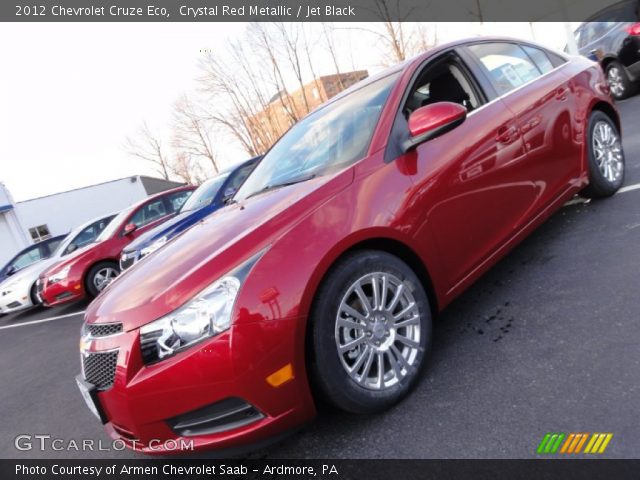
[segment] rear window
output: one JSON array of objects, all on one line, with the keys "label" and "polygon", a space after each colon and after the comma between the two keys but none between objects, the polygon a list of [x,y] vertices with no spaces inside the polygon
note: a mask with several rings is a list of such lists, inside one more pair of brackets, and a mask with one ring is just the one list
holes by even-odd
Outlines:
[{"label": "rear window", "polygon": [[529,46],[523,45],[522,47],[529,56],[533,61],[538,68],[543,74],[553,70],[554,66],[550,60],[548,56],[543,50]]}]

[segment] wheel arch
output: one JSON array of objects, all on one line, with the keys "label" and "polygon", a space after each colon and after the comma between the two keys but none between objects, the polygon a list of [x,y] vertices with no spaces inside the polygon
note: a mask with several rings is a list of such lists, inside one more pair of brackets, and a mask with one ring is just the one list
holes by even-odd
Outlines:
[{"label": "wheel arch", "polygon": [[619,132],[621,132],[621,123],[618,112],[614,106],[607,102],[600,100],[593,104],[591,109],[590,114],[595,111],[599,111],[610,117],[615,124]]},{"label": "wheel arch", "polygon": [[352,240],[347,246],[342,247],[339,252],[329,252],[325,257],[326,261],[320,262],[313,276],[317,279],[310,285],[310,290],[306,295],[308,299],[305,310],[308,316],[312,309],[319,290],[334,266],[344,258],[354,252],[364,250],[379,250],[398,257],[408,265],[419,278],[429,300],[432,316],[436,315],[439,310],[439,303],[432,277],[426,264],[413,248],[406,242],[388,235],[377,235]]},{"label": "wheel arch", "polygon": [[88,276],[92,269],[97,265],[101,263],[111,263],[115,265],[120,272],[120,267],[118,261],[112,258],[104,258],[93,261],[88,266],[85,270],[82,277],[82,285],[85,291],[86,296],[88,292],[87,286]]}]

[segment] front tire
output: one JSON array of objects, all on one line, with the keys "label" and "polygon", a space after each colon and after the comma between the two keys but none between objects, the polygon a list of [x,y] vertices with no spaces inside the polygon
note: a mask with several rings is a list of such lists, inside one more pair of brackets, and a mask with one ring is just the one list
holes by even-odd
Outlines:
[{"label": "front tire", "polygon": [[94,298],[112,281],[120,274],[119,266],[114,262],[100,262],[92,267],[87,274],[85,284],[86,291],[90,298]]},{"label": "front tire", "polygon": [[623,185],[625,169],[625,158],[619,131],[611,118],[601,111],[594,111],[589,119],[587,143],[588,153],[589,184],[583,192],[584,197],[593,198],[607,197],[613,195]]},{"label": "front tire", "polygon": [[428,297],[414,271],[398,258],[385,252],[369,250],[356,252],[345,257],[334,266],[320,288],[313,306],[310,321],[310,340],[311,352],[310,371],[314,389],[325,401],[342,410],[362,414],[378,412],[389,408],[406,396],[417,381],[431,343],[432,322]]}]

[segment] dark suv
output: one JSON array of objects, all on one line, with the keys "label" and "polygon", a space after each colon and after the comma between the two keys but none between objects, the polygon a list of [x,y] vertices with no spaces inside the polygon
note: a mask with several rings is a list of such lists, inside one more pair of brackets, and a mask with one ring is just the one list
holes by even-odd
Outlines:
[{"label": "dark suv", "polygon": [[614,98],[620,100],[632,95],[636,90],[640,81],[640,0],[626,0],[601,11],[594,15],[574,32],[576,41],[580,54],[599,62],[605,72],[608,83]]}]

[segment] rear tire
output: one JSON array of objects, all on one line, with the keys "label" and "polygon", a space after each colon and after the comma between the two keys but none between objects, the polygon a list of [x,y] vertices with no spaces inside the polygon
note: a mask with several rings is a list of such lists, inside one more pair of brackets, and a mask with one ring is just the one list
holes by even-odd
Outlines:
[{"label": "rear tire", "polygon": [[118,264],[114,262],[105,261],[103,262],[99,262],[90,269],[86,277],[85,284],[85,288],[87,293],[90,298],[94,298],[116,277],[120,274],[120,270]]},{"label": "rear tire", "polygon": [[40,302],[37,296],[36,284],[33,284],[30,290],[30,298],[33,306],[40,306]]},{"label": "rear tire", "polygon": [[432,322],[428,299],[423,287],[413,270],[397,257],[381,251],[368,250],[353,253],[340,260],[332,269],[317,293],[310,319],[310,371],[314,392],[331,405],[349,412],[364,414],[382,411],[389,408],[406,396],[417,382],[427,354],[430,350]]},{"label": "rear tire", "polygon": [[635,89],[635,86],[628,76],[625,67],[617,61],[613,61],[607,65],[605,73],[606,73],[606,77],[612,96],[617,100],[621,100],[630,96]]},{"label": "rear tire", "polygon": [[619,131],[611,118],[601,111],[594,111],[589,119],[587,140],[589,184],[581,193],[588,198],[596,198],[612,196],[622,185],[624,180],[625,166],[625,160]]}]

